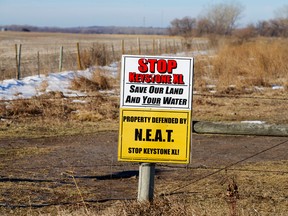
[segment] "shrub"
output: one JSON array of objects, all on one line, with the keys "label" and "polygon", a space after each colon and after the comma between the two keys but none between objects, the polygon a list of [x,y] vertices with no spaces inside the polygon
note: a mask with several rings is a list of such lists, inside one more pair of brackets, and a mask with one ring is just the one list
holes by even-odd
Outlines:
[{"label": "shrub", "polygon": [[75,78],[71,80],[71,84],[70,88],[74,90],[78,90],[87,92],[91,91],[90,92],[102,90],[108,90],[112,88],[112,82],[113,78],[108,78],[110,77],[105,76],[98,70],[99,71],[95,71],[92,75],[91,78],[89,78],[82,76],[75,77]]},{"label": "shrub", "polygon": [[112,58],[107,51],[106,45],[105,44],[101,44],[95,43],[97,44],[93,44],[93,46],[89,48],[84,50],[81,54],[81,58],[84,68],[88,68],[95,65],[104,66],[110,64],[112,60]]}]

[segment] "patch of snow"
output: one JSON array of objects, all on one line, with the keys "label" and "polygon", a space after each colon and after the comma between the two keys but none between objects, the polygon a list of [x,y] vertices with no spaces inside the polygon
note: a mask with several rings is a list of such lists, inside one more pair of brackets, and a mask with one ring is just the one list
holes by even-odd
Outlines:
[{"label": "patch of snow", "polygon": [[248,121],[241,121],[241,123],[250,124],[265,124],[265,121],[255,120],[250,120],[252,121],[246,120]]},{"label": "patch of snow", "polygon": [[273,85],[272,88],[272,90],[283,90],[285,88],[283,86],[277,85]]},{"label": "patch of snow", "polygon": [[[81,96],[85,96],[86,94],[82,92],[69,89],[71,80],[78,76],[83,76],[89,78],[97,68],[91,68],[86,70],[78,71],[68,71],[56,73],[51,73],[47,75],[42,75],[38,76],[38,75],[26,77],[20,80],[15,79],[11,79],[0,81],[0,100],[10,100],[26,98],[30,98],[34,96],[39,96],[43,94],[48,93],[52,91],[58,91],[62,92],[64,96],[69,97]],[[116,62],[108,66],[103,67],[108,73],[107,75],[116,76],[118,72],[118,63]]]},{"label": "patch of snow", "polygon": [[210,93],[214,94],[218,91],[214,90],[216,89],[216,85],[211,84],[207,84],[209,85],[206,85],[206,87],[209,91]]},{"label": "patch of snow", "polygon": [[211,85],[207,85],[205,86],[209,89],[215,89],[216,87],[216,85],[215,85],[209,84]]},{"label": "patch of snow", "polygon": [[117,77],[119,65],[121,65],[117,62],[114,62],[112,63],[108,66],[104,66],[98,67],[106,71],[108,71],[111,76],[116,77]]},{"label": "patch of snow", "polygon": [[83,104],[88,103],[84,100],[72,100],[72,103],[81,103]]}]

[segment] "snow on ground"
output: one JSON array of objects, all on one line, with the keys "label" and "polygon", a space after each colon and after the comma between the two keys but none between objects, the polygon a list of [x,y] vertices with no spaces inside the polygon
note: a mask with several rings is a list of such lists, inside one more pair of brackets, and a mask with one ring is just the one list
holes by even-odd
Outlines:
[{"label": "snow on ground", "polygon": [[[115,62],[110,65],[96,68],[92,68],[81,71],[68,71],[57,73],[51,73],[47,75],[33,76],[26,77],[20,80],[12,79],[0,81],[0,100],[11,100],[23,98],[30,98],[34,96],[39,96],[46,93],[53,91],[59,91],[63,93],[65,97],[81,96],[85,96],[85,93],[69,89],[70,83],[73,78],[77,76],[83,76],[88,78],[92,75],[95,70],[100,69],[100,71],[104,71],[107,76],[117,77],[118,70],[119,66],[119,62]],[[216,93],[216,89],[217,89],[215,85],[207,85],[207,88],[209,88],[211,93]],[[280,90],[285,87],[277,85],[273,85],[271,89],[274,90]],[[255,87],[255,89],[264,90],[264,87]],[[79,101],[74,101],[79,103]]]},{"label": "snow on ground", "polygon": [[[68,71],[57,73],[51,73],[47,75],[33,76],[26,77],[20,80],[11,79],[0,81],[0,100],[10,100],[26,98],[30,98],[34,96],[38,96],[52,91],[59,91],[63,92],[64,96],[70,97],[77,96],[85,96],[85,93],[78,91],[76,91],[69,89],[70,83],[72,79],[78,76],[83,76],[89,78],[95,70],[95,68],[92,68],[81,71]],[[100,67],[102,71],[109,73],[107,75],[116,76],[118,68],[118,63],[114,63],[109,66]]]},{"label": "snow on ground", "polygon": [[283,86],[275,85],[273,85],[272,88],[274,90],[283,90],[285,88]]}]

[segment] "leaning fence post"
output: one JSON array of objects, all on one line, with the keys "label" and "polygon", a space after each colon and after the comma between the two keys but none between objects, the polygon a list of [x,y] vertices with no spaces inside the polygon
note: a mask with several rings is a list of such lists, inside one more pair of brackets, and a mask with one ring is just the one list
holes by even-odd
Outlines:
[{"label": "leaning fence post", "polygon": [[18,51],[17,44],[15,44],[15,56],[16,70],[16,76],[15,76],[17,80],[18,74]]},{"label": "leaning fence post", "polygon": [[62,70],[63,56],[63,46],[61,46],[60,49],[59,62],[59,72],[63,71]]},{"label": "leaning fence post", "polygon": [[79,43],[78,41],[76,45],[77,47],[77,58],[78,66],[78,70],[82,70],[81,59],[80,54],[80,50]]}]

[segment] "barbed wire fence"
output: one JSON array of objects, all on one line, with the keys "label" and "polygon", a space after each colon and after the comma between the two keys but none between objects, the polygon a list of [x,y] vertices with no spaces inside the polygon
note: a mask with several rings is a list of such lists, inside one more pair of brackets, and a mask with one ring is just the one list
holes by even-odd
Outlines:
[{"label": "barbed wire fence", "polygon": [[[104,55],[109,55],[112,60],[119,60],[122,54],[148,54],[173,53],[184,51],[186,50],[181,41],[171,41],[163,43],[156,40],[145,43],[138,40],[126,46],[124,41],[114,44],[80,43],[80,53],[77,50],[77,44],[65,44],[52,46],[49,44],[43,44],[41,49],[36,49],[28,45],[22,45],[21,50],[21,76],[18,77],[19,55],[19,46],[15,47],[13,59],[13,52],[9,51],[14,48],[5,48],[1,47],[1,62],[0,66],[1,70],[1,79],[17,78],[33,75],[46,74],[52,72],[58,72],[62,70],[81,70],[78,59],[80,54],[80,63],[84,63],[83,56],[83,50],[92,52],[94,46],[99,48],[102,53],[108,52]],[[96,164],[92,166],[87,165],[79,166],[74,168],[82,169],[89,168],[105,167],[111,172],[105,175],[95,175],[92,173],[88,173],[84,176],[71,173],[64,173],[65,177],[54,178],[50,178],[37,171],[51,169],[51,166],[36,166],[32,168],[21,168],[21,172],[27,171],[33,173],[34,178],[26,178],[14,176],[0,176],[0,182],[6,184],[18,184],[30,182],[34,184],[41,189],[44,183],[61,185],[64,188],[74,186],[72,177],[77,180],[86,181],[93,179],[100,181],[99,188],[101,185],[101,180],[111,180],[119,178],[130,178],[138,175],[135,169],[138,168],[138,164],[125,165],[112,162],[105,164]],[[192,181],[188,181],[185,185],[180,186],[170,191],[166,191],[160,196],[170,196],[178,193],[187,192],[186,188],[193,184],[198,183],[215,175],[224,170],[234,170],[257,173],[268,172],[275,173],[288,174],[288,170],[269,170],[265,169],[254,170],[237,168],[238,165],[265,152],[271,151],[277,147],[287,145],[288,140],[275,143],[268,148],[265,148],[239,160],[222,167],[205,167],[205,171],[212,170],[212,171]],[[54,200],[52,192],[50,202],[40,202],[12,204],[8,202],[0,202],[0,207],[17,208],[37,208],[58,205],[69,205],[78,204],[82,202]],[[277,100],[286,102],[288,98],[284,97],[276,97],[236,96],[216,94],[196,93],[195,96],[203,97],[234,98],[245,98],[261,100]],[[115,196],[111,191],[114,185],[106,189],[108,196],[97,199],[83,199],[87,203],[102,203],[117,200],[136,200],[136,197],[123,197]],[[173,166],[173,169],[186,169],[188,175],[191,170],[200,168],[191,167]],[[208,49],[206,44],[197,44],[196,50],[200,51]],[[72,167],[58,166],[52,169],[66,170]],[[127,168],[133,171],[125,175]],[[160,165],[160,167],[169,168],[169,165]],[[63,59],[59,60],[63,49]],[[82,96],[84,98],[93,97],[95,96]],[[2,103],[9,102],[3,99]],[[23,100],[35,100],[33,99],[20,99]],[[26,192],[31,191],[27,187]],[[11,56],[7,54],[11,52]]]},{"label": "barbed wire fence", "polygon": [[[195,41],[189,46],[181,39],[145,39],[136,38],[138,39],[121,40],[109,42],[88,42],[66,43],[57,43],[53,44],[43,43],[35,44],[37,43],[23,43],[6,46],[0,46],[0,80],[9,79],[20,79],[28,76],[52,73],[68,70],[82,70],[94,64],[99,64],[101,65],[120,60],[121,55],[126,54],[154,55],[167,54],[174,54],[191,50],[198,51],[202,51],[207,50],[208,46],[207,41]],[[102,62],[98,59],[102,57]]]}]

